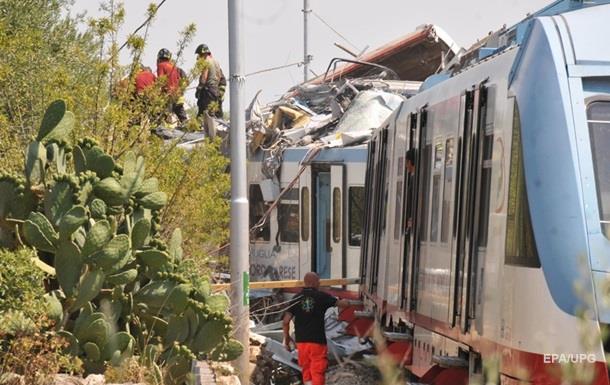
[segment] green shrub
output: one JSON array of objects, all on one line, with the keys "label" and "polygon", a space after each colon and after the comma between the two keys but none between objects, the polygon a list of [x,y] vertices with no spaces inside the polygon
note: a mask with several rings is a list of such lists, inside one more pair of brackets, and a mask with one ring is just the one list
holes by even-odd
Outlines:
[{"label": "green shrub", "polygon": [[[28,248],[23,248],[13,251],[4,249],[0,249],[0,315],[15,312],[20,312],[27,318],[32,319],[38,317],[41,313],[45,312],[45,302],[44,297],[45,291],[44,282],[46,275],[34,264],[33,260],[36,256],[36,251]],[[0,324],[0,328],[6,325]]]}]

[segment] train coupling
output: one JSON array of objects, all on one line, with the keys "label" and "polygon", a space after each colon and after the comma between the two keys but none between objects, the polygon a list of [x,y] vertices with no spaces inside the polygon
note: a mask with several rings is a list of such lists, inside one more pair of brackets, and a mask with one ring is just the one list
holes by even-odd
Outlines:
[{"label": "train coupling", "polygon": [[383,335],[387,340],[396,342],[403,341],[411,341],[413,340],[413,336],[411,332],[407,331],[408,332],[390,332],[386,331],[382,333],[384,334]]},{"label": "train coupling", "polygon": [[444,368],[465,368],[469,367],[469,363],[467,359],[462,357],[450,356],[433,355],[432,362]]},{"label": "train coupling", "polygon": [[373,311],[363,310],[361,311],[354,311],[354,316],[357,318],[375,318],[375,316]]}]

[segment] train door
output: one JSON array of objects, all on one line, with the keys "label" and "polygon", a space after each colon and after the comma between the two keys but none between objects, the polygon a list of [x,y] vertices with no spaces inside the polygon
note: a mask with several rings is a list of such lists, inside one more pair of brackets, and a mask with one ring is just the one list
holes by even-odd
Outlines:
[{"label": "train door", "polygon": [[[314,194],[310,204],[312,216],[311,227],[311,238],[308,234],[302,234],[301,241],[303,245],[302,250],[310,252],[312,256],[311,263],[311,270],[317,272],[320,277],[324,279],[344,278],[344,253],[343,224],[344,210],[343,205],[344,165],[314,164],[311,169],[311,178],[304,174],[303,178],[309,180]],[[307,182],[301,186],[308,189]],[[303,223],[303,227],[309,226]],[[303,187],[301,193],[303,194]]]},{"label": "train door", "polygon": [[407,148],[405,156],[404,182],[404,191],[403,220],[402,227],[405,233],[400,252],[402,256],[402,285],[401,289],[402,307],[406,309],[410,308],[411,299],[410,296],[411,292],[410,288],[412,277],[412,252],[411,248],[412,242],[414,208],[416,203],[416,175],[414,166],[409,165],[408,162],[414,165],[416,152],[415,145],[415,140],[419,131],[417,125],[417,114],[411,113],[408,118],[407,125]]},{"label": "train door", "polygon": [[313,188],[315,192],[315,196],[313,202],[313,210],[314,214],[313,219],[312,239],[313,271],[317,272],[320,278],[326,279],[330,278],[331,272],[331,253],[330,238],[331,216],[331,175],[329,167],[324,165],[317,165],[313,170]]},{"label": "train door", "polygon": [[366,266],[368,291],[371,293],[376,293],[378,284],[379,258],[382,224],[385,220],[385,197],[386,185],[385,174],[387,155],[387,150],[388,130],[386,125],[378,133],[372,145],[373,149],[367,165],[367,175],[366,198],[367,202],[365,228],[366,236],[365,240]]},{"label": "train door", "polygon": [[411,121],[415,128],[410,145],[410,151],[412,151],[415,159],[415,171],[412,179],[413,187],[409,193],[410,207],[409,218],[407,218],[408,236],[408,247],[407,252],[409,253],[410,265],[407,302],[407,309],[412,310],[416,308],[418,272],[419,267],[420,233],[426,233],[427,223],[427,216],[425,212],[427,205],[426,187],[429,183],[428,173],[424,172],[429,166],[431,154],[430,145],[426,144],[427,136],[427,111],[425,105],[416,116],[415,114]]},{"label": "train door", "polygon": [[312,179],[311,166],[306,166],[299,179],[300,195],[300,232],[299,253],[300,255],[298,276],[302,278],[305,273],[310,271],[312,266],[311,228],[312,230],[311,218],[313,217],[312,212],[311,198],[312,194]]},{"label": "train door", "polygon": [[364,211],[362,219],[362,230],[361,241],[354,239],[354,244],[360,245],[360,273],[361,281],[366,288],[365,291],[372,292],[372,277],[370,273],[372,258],[371,254],[372,234],[372,208],[374,205],[372,201],[373,195],[373,183],[375,172],[376,149],[377,149],[379,136],[374,133],[367,147],[367,159],[365,176],[364,199]]},{"label": "train door", "polygon": [[459,319],[461,329],[466,333],[479,312],[478,306],[481,302],[480,297],[482,293],[477,289],[481,274],[482,258],[487,241],[487,230],[489,211],[489,194],[491,170],[491,159],[493,139],[493,131],[487,130],[487,88],[481,84],[477,89],[467,91],[462,98],[463,112],[463,129],[459,144],[458,165],[460,163],[458,187],[456,191],[456,207],[454,229],[456,240],[455,254],[457,258],[454,290],[453,313],[453,325],[457,324]]},{"label": "train door", "polygon": [[330,244],[330,278],[346,278],[344,268],[344,254],[343,219],[344,215],[343,200],[344,178],[344,165],[330,165],[330,188],[331,210],[330,214],[331,224],[331,228],[328,235]]},{"label": "train door", "polygon": [[386,205],[388,198],[387,166],[388,160],[388,139],[389,133],[387,125],[382,131],[381,136],[381,147],[378,156],[375,185],[374,189],[377,195],[374,199],[376,205],[373,213],[374,217],[373,240],[373,259],[374,263],[372,273],[374,279],[373,292],[377,293],[379,282],[380,274],[379,274],[382,240],[385,234],[386,217],[387,213]]}]

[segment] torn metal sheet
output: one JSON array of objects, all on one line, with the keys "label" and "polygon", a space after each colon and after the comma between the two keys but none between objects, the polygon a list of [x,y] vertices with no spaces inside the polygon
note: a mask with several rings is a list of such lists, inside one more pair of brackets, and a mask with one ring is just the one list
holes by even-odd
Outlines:
[{"label": "torn metal sheet", "polygon": [[404,98],[398,95],[387,92],[370,90],[361,92],[356,96],[349,108],[345,113],[337,125],[335,132],[355,132],[375,129],[381,125],[393,111],[399,107]]},{"label": "torn metal sheet", "polygon": [[[429,24],[421,26],[417,30],[376,49],[360,57],[360,61],[375,63],[389,68],[396,72],[400,80],[407,80],[422,81],[442,68],[443,62],[450,60],[463,49],[439,26]],[[329,75],[331,79],[365,77],[370,74],[371,68],[357,64],[348,64],[335,70]],[[327,81],[323,75],[309,81],[313,84],[319,84]]]},{"label": "torn metal sheet", "polygon": [[300,372],[301,370],[297,362],[298,358],[298,353],[295,349],[291,352],[288,352],[282,343],[276,341],[270,338],[266,338],[266,350],[273,353],[272,359],[292,368]]}]

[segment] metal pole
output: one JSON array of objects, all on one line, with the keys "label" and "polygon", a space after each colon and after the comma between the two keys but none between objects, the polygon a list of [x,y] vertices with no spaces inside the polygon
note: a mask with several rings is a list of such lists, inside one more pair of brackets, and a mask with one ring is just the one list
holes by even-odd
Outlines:
[{"label": "metal pole", "polygon": [[304,82],[307,82],[309,78],[309,64],[312,58],[309,54],[308,45],[309,36],[308,35],[308,21],[309,13],[311,13],[311,10],[309,6],[309,0],[303,0],[303,9],[304,31],[304,57],[303,61],[304,65]]},{"label": "metal pole", "polygon": [[231,311],[234,324],[234,337],[244,345],[244,353],[235,361],[235,365],[239,372],[241,384],[245,385],[249,384],[249,236],[249,215],[247,193],[245,107],[244,99],[245,81],[243,61],[244,57],[243,42],[243,0],[228,0],[230,79],[230,135],[231,157],[231,222],[230,229],[231,303]]}]

